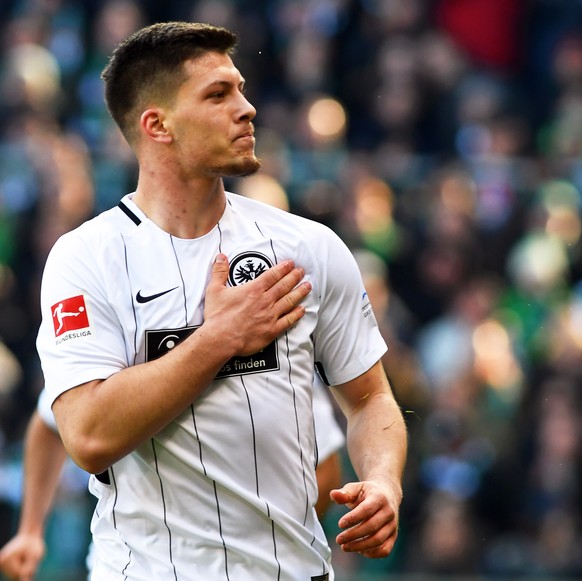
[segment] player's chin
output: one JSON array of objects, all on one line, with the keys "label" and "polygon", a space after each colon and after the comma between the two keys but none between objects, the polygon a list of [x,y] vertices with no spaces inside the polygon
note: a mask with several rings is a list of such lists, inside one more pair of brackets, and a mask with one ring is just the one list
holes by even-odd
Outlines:
[{"label": "player's chin", "polygon": [[232,177],[244,177],[255,173],[261,169],[261,163],[260,159],[253,155],[249,156],[239,157],[223,169],[222,175]]}]

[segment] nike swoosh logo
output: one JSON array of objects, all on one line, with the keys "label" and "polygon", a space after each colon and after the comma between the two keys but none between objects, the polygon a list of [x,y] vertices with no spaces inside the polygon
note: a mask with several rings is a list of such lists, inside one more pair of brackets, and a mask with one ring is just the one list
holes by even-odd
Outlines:
[{"label": "nike swoosh logo", "polygon": [[136,295],[136,301],[141,304],[149,302],[166,294],[178,288],[179,287],[175,287],[152,295],[145,296],[141,294],[141,289]]}]

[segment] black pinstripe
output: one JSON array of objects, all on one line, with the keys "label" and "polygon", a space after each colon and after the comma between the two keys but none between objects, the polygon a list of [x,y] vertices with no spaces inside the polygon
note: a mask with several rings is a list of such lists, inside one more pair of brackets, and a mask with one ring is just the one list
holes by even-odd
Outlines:
[{"label": "black pinstripe", "polygon": [[[229,581],[230,579],[228,571],[228,553],[226,543],[223,534],[220,505],[217,488],[217,484],[215,480],[211,479],[213,484],[218,522],[219,534],[222,544],[225,557],[225,570],[226,580]],[[204,475],[208,477],[207,470],[203,458],[202,443],[200,439],[196,421],[195,409],[193,405],[190,405],[190,407],[194,429],[198,443],[199,451],[199,456]]]},{"label": "black pinstripe", "polygon": [[[307,486],[307,482],[303,460],[303,450],[300,442],[299,423],[296,402],[296,391],[293,384],[291,360],[289,352],[288,331],[285,332],[286,352],[289,370],[289,384],[292,390],[293,395],[294,409],[298,446],[300,457],[300,464],[302,469],[302,473],[305,496],[305,510],[303,523],[305,526],[309,513],[309,500]],[[273,254],[274,262],[276,265],[278,259],[274,244],[273,238],[266,236],[257,222],[254,223],[259,232],[264,238],[268,238]],[[314,534],[310,543],[312,546],[316,539]],[[326,567],[325,562],[323,565],[324,571]],[[316,455],[317,453],[317,442],[316,444]]]},{"label": "black pinstripe", "polygon": [[174,244],[174,237],[171,235],[169,235],[171,245],[176,262],[181,282],[182,282],[182,290],[184,302],[184,309],[185,313],[184,320],[184,326],[187,326],[189,323],[189,319],[187,301],[185,283],[184,279]]},{"label": "black pinstripe", "polygon": [[155,441],[152,437],[151,441],[152,451],[154,456],[155,468],[157,476],[159,481],[163,512],[163,521],[168,533],[168,554],[171,566],[172,566],[175,581],[177,581],[177,574],[175,565],[173,561],[172,550],[172,533],[167,521],[167,512],[164,492],[163,481],[160,473],[155,445]]},{"label": "black pinstripe", "polygon": [[222,230],[219,222],[217,225],[217,227],[219,234],[219,240],[218,251],[221,252],[222,252]]},{"label": "black pinstripe", "polygon": [[[133,300],[133,295],[131,287],[131,283],[129,275],[129,270],[127,252],[127,247],[123,235],[121,234],[121,238],[123,243],[124,251],[124,259],[126,271],[126,276],[127,276],[130,289],[130,299],[134,321],[134,334],[133,341],[134,345],[133,364],[134,365],[136,364],[137,352],[137,344],[138,340],[137,335],[137,318],[134,301]],[[128,358],[128,365],[129,363],[129,356]]]},{"label": "black pinstripe", "polygon": [[[115,507],[117,503],[118,495],[118,489],[113,467],[110,467],[111,478],[115,493],[114,497],[114,501],[112,509],[112,516],[115,530],[116,530],[120,533],[120,537],[123,538],[123,536],[118,528],[115,513]],[[130,565],[132,560],[132,552],[130,548],[125,541],[123,541],[128,550],[128,559],[126,564],[122,570],[120,574],[124,575],[124,579],[127,580],[127,576],[126,571]]]},{"label": "black pinstripe", "polygon": [[[132,294],[130,295],[130,299],[134,321],[134,343],[133,366],[136,362],[137,352],[137,318]],[[117,527],[115,508],[118,496],[118,490],[113,467],[110,468],[111,477],[115,492],[115,498],[112,510],[112,516],[115,529],[122,534]],[[127,252],[127,247],[123,236],[121,233],[121,238],[123,243],[124,253],[124,258],[126,273],[130,287],[130,294],[131,292],[131,286],[129,274],[129,270]],[[125,205],[120,202],[119,206],[137,226],[141,222]],[[121,573],[123,574],[125,579],[127,579],[126,569],[130,566],[132,558],[132,552],[125,542],[129,552],[127,562]]]},{"label": "black pinstripe", "polygon": [[288,373],[289,383],[292,391],[293,401],[293,406],[295,421],[297,440],[301,468],[305,495],[305,509],[303,522],[304,526],[306,524],[309,508],[309,503],[305,470],[303,460],[303,452],[300,439],[299,423],[296,396],[296,390],[293,383],[291,366],[289,352],[288,332],[285,332],[286,349],[289,369]]},{"label": "black pinstripe", "polygon": [[[249,394],[243,376],[240,376],[241,383],[244,390],[247,401],[252,431],[253,448],[254,466],[255,470],[256,490],[257,497],[261,499],[259,480],[258,466],[256,444],[256,434],[252,408]],[[267,510],[267,516],[269,517],[271,524],[271,532],[273,544],[273,550],[275,561],[278,567],[277,580],[280,580],[281,570],[281,566],[277,556],[277,543],[274,522],[271,518],[270,504],[266,501],[263,501]]]}]

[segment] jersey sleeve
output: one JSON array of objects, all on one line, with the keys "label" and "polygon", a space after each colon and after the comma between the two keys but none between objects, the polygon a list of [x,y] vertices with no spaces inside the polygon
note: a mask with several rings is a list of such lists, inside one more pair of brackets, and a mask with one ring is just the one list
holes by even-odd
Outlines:
[{"label": "jersey sleeve", "polygon": [[41,288],[41,308],[42,320],[37,340],[37,348],[40,356],[49,407],[62,392],[91,380],[103,379],[128,366],[126,353],[119,321],[107,300],[107,290],[99,273],[100,267],[96,241],[80,236],[74,231],[59,239],[49,254],[44,270]]},{"label": "jersey sleeve", "polygon": [[339,237],[329,229],[324,229],[325,234],[317,245],[317,257],[320,273],[320,305],[319,320],[314,333],[315,362],[317,371],[327,385],[338,385],[354,379],[368,370],[378,361],[387,350],[387,346],[379,330],[358,266],[351,252]]},{"label": "jersey sleeve", "polygon": [[58,432],[58,428],[51,408],[51,404],[47,390],[43,389],[40,394],[37,403],[37,411],[39,415],[43,421],[49,428],[55,432]]}]

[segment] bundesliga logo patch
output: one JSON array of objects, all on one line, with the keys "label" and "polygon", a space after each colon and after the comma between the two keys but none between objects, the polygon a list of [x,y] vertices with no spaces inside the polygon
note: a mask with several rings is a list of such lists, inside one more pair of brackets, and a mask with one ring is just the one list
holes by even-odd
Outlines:
[{"label": "bundesliga logo patch", "polygon": [[83,295],[79,295],[62,300],[51,307],[51,311],[56,338],[67,332],[83,329],[89,327],[89,321],[86,307]]}]

